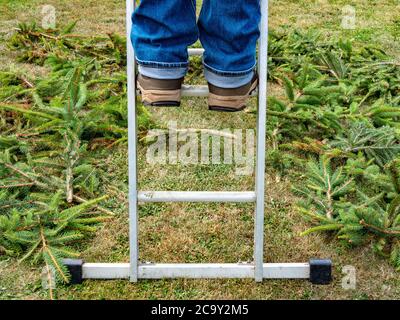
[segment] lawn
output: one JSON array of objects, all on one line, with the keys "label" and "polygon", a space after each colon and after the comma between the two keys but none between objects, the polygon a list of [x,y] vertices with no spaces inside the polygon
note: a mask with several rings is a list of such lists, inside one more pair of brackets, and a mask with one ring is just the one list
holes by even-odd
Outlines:
[{"label": "lawn", "polygon": [[[249,280],[171,280],[141,281],[135,284],[125,280],[111,281],[85,281],[82,285],[58,287],[57,294],[59,299],[310,299],[400,299],[400,276],[384,259],[373,254],[369,247],[346,248],[325,234],[299,235],[309,226],[295,209],[296,199],[290,191],[294,181],[290,176],[280,176],[267,162],[265,236],[264,252],[266,262],[307,262],[311,257],[330,258],[334,264],[334,278],[332,284],[325,286],[316,286],[301,280],[276,280],[259,283]],[[140,260],[156,262],[235,262],[252,260],[253,240],[253,204],[148,204],[140,207]],[[270,4],[270,29],[288,28],[301,30],[318,29],[328,38],[339,36],[351,37],[355,43],[375,43],[380,45],[396,58],[400,60],[400,8],[397,1],[366,1],[358,0],[349,2],[356,8],[357,21],[355,30],[341,29],[342,9],[349,1],[294,1],[272,0]],[[32,73],[44,72],[40,68],[36,69],[14,62],[14,55],[6,48],[4,41],[19,21],[40,20],[42,4],[51,4],[56,8],[58,23],[65,24],[78,19],[76,30],[80,33],[92,35],[114,32],[124,34],[125,1],[72,0],[67,2],[51,0],[36,0],[16,1],[0,0],[0,69],[21,67]],[[106,173],[99,193],[111,195],[106,206],[116,214],[110,222],[106,222],[82,248],[82,258],[88,262],[128,262],[127,165],[127,145],[120,145],[112,149],[102,150],[92,153],[98,164]],[[146,163],[146,146],[140,145],[138,170],[141,190],[250,190],[254,188],[253,176],[237,176],[233,165],[150,165]],[[184,99],[181,108],[150,110],[159,127],[167,127],[170,121],[177,121],[179,128],[214,129],[237,128],[246,129],[255,127],[255,117],[253,113],[219,114],[208,112],[206,102],[203,98]],[[26,264],[18,264],[12,259],[0,259],[0,299],[42,299],[48,297],[41,288],[39,267]],[[357,284],[355,289],[348,290],[342,289],[342,268],[349,265],[356,267]],[[271,93],[278,94],[283,91],[277,84],[270,84]],[[253,99],[251,108],[257,103]]]}]

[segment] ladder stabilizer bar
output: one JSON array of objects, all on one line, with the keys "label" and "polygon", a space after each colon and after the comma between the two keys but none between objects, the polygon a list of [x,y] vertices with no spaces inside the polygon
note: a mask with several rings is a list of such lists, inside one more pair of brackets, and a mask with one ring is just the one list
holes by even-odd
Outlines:
[{"label": "ladder stabilizer bar", "polygon": [[[255,271],[254,263],[246,263],[171,263],[138,263],[138,278],[143,279],[188,278],[197,279],[234,278],[253,278]],[[328,285],[332,280],[332,262],[328,259],[310,259],[308,263],[262,263],[262,279],[309,279],[310,283],[321,285]],[[64,259],[63,262],[71,274],[71,284],[81,284],[84,279],[128,279],[131,275],[131,265],[128,263],[86,263],[82,260],[78,259]]]},{"label": "ladder stabilizer bar", "polygon": [[[166,263],[156,264],[148,263],[150,264],[139,264],[138,278],[143,279],[189,278],[194,279],[238,278],[254,278],[254,264],[222,263],[213,263],[203,264],[199,263],[177,264]],[[306,279],[310,278],[310,267],[309,263],[263,263],[263,278],[268,279]],[[83,279],[117,279],[129,277],[129,263],[85,263],[82,267]]]}]

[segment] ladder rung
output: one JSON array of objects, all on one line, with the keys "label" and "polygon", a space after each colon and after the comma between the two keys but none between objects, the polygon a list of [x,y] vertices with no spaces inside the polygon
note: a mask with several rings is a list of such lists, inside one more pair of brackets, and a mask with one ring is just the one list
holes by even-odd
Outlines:
[{"label": "ladder rung", "polygon": [[188,191],[138,191],[138,201],[141,202],[255,202],[256,198],[255,192],[220,192]]},{"label": "ladder rung", "polygon": [[[182,85],[182,96],[189,97],[207,97],[209,93],[209,90],[207,85],[198,85],[192,86],[194,85]],[[257,96],[258,94],[258,90],[256,89],[252,94],[252,96]]]},{"label": "ladder rung", "polygon": [[202,56],[204,53],[204,49],[202,48],[189,48],[188,51],[189,55],[192,56]]},{"label": "ladder rung", "polygon": [[182,96],[191,97],[207,97],[209,93],[209,90],[207,85],[195,85],[197,86],[191,85],[182,85]]},{"label": "ladder rung", "polygon": [[[182,85],[182,96],[185,97],[208,97],[209,91],[208,86],[206,85]],[[256,96],[258,93],[256,89],[252,94],[252,96]],[[139,91],[137,91],[137,95],[140,95]]]},{"label": "ladder rung", "polygon": [[[185,97],[208,97],[208,86],[201,85],[193,86],[185,84],[183,85],[182,86],[182,96]],[[258,95],[258,91],[256,89],[252,94],[253,97]]]}]

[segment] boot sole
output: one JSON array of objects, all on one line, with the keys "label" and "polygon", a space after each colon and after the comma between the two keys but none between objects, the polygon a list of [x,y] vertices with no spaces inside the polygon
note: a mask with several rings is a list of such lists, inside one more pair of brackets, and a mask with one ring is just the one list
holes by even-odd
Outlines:
[{"label": "boot sole", "polygon": [[237,112],[242,111],[247,107],[245,106],[244,106],[240,108],[234,108],[218,106],[209,106],[209,110],[211,111],[226,112]]},{"label": "boot sole", "polygon": [[180,106],[180,102],[174,101],[164,101],[150,102],[152,103],[144,101],[143,104],[144,106],[161,107],[178,107]]}]

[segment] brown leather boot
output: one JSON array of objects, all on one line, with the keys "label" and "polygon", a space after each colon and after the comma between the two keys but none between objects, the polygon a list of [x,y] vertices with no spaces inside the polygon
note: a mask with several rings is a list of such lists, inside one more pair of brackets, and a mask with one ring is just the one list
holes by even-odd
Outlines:
[{"label": "brown leather boot", "polygon": [[209,83],[209,91],[210,91],[208,100],[209,110],[218,111],[233,112],[240,111],[246,108],[246,103],[251,94],[256,90],[258,83],[258,76],[255,72],[253,79],[247,84],[243,86],[236,88],[221,88],[213,85]]},{"label": "brown leather boot", "polygon": [[147,106],[180,106],[181,96],[181,88],[184,78],[168,80],[155,79],[139,74],[137,80],[137,86],[141,93],[142,99],[142,103]]}]

